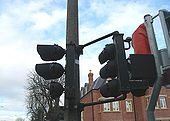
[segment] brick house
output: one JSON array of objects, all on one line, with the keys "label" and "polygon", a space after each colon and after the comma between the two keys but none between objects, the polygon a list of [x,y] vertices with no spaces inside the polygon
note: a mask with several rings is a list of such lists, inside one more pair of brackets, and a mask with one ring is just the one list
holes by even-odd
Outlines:
[{"label": "brick house", "polygon": [[[147,91],[145,96],[139,97],[132,97],[134,96],[130,93],[128,94],[126,99],[122,101],[120,101],[96,105],[94,106],[85,107],[84,109],[85,110],[81,112],[81,117],[82,121],[147,121],[146,110],[149,99],[150,98],[152,89],[150,87]],[[167,89],[163,86],[161,90],[157,104],[155,108],[155,113],[156,121],[170,121],[170,89]],[[89,91],[92,85],[95,81],[93,82],[93,74],[90,70],[90,72],[88,75],[89,79],[89,83],[86,83],[84,87],[81,88],[81,100],[79,100],[83,103],[95,102],[100,100],[104,100],[107,98],[102,97],[99,91],[97,90],[95,90]]]}]

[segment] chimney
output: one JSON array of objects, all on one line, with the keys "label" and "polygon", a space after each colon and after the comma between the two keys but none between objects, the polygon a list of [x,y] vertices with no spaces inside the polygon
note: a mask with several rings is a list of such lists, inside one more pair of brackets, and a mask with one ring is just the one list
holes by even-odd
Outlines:
[{"label": "chimney", "polygon": [[89,81],[89,87],[90,89],[93,83],[93,75],[92,70],[89,70],[89,75],[88,73]]}]

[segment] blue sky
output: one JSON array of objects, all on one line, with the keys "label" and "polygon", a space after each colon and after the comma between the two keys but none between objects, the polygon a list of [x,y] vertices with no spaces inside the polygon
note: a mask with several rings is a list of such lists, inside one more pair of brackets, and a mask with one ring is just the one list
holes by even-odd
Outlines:
[{"label": "blue sky", "polygon": [[[0,120],[13,121],[18,117],[25,117],[26,111],[24,107],[25,103],[25,98],[26,92],[25,87],[27,83],[27,74],[34,69],[35,64],[38,63],[43,62],[40,58],[36,50],[36,44],[53,44],[55,43],[65,47],[66,32],[66,0],[0,0],[0,53],[1,57],[0,64]],[[131,35],[140,24],[144,22],[143,16],[147,14],[156,15],[160,9],[165,9],[170,10],[170,0],[98,0],[79,0],[79,36],[80,44],[84,44],[97,38],[114,31],[118,31],[124,34],[124,38]],[[83,86],[85,82],[88,82],[88,75],[90,68],[94,74],[94,79],[100,75],[98,73],[101,67],[98,61],[98,55],[104,47],[105,44],[112,42],[111,38],[93,45],[88,47],[84,49],[84,55],[80,57],[80,72],[81,86]],[[160,27],[159,18],[156,18],[154,22],[155,30],[158,44],[160,49],[161,48],[165,47]],[[133,50],[129,50],[126,54],[133,53]],[[59,62],[64,63],[64,59]]]}]

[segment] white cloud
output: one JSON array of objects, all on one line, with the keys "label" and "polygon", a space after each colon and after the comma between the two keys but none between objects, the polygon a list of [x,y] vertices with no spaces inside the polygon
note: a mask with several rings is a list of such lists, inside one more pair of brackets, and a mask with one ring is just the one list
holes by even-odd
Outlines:
[{"label": "white cloud", "polygon": [[94,81],[98,76],[99,78],[99,71],[101,67],[102,67],[98,61],[98,59],[96,56],[89,58],[82,58],[84,57],[80,58],[80,67],[81,71],[80,69],[80,74],[81,78],[80,76],[81,86],[84,86],[84,83],[88,83],[88,76],[89,70],[92,70],[92,72],[94,75],[93,74],[94,79],[93,77]]},{"label": "white cloud", "polygon": [[32,18],[32,22],[36,24],[32,27],[35,29],[41,30],[46,29],[47,29],[53,25],[54,24],[59,24],[58,22],[62,21],[60,20],[65,20],[66,12],[65,10],[56,10],[52,12],[52,15],[49,14],[45,12],[41,12],[34,14]]},{"label": "white cloud", "polygon": [[[85,38],[89,37],[94,36],[100,34],[98,33],[103,34],[107,32],[118,31],[122,32],[126,34],[131,35],[133,31],[137,28],[137,26],[144,22],[144,18],[143,20],[144,15],[150,12],[146,3],[142,4],[129,2],[109,1],[102,2],[100,1],[91,1],[91,7],[84,13],[93,13],[95,18],[91,21],[89,19],[88,24],[86,24],[80,25],[80,31],[83,35],[82,34],[83,37],[81,38],[87,37]],[[101,20],[102,18],[102,22],[97,25],[95,23]],[[83,13],[82,15],[82,19],[85,17]],[[88,34],[92,36],[87,36],[86,33],[90,33]],[[95,28],[94,26],[95,24]]]}]

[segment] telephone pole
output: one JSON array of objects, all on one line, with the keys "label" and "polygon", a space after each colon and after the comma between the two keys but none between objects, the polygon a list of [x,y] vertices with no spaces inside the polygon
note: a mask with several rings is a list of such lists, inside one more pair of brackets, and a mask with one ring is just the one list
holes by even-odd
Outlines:
[{"label": "telephone pole", "polygon": [[78,47],[79,43],[78,24],[78,0],[67,0],[67,19],[66,38],[66,69],[65,88],[65,106],[64,117],[64,121],[80,121],[80,110],[79,106],[80,102],[80,90],[79,71],[79,53],[77,53],[76,48]]}]

